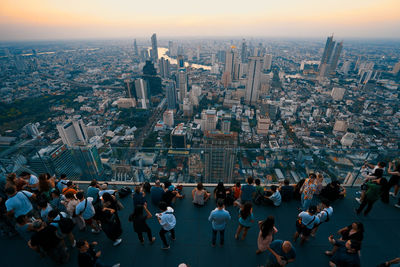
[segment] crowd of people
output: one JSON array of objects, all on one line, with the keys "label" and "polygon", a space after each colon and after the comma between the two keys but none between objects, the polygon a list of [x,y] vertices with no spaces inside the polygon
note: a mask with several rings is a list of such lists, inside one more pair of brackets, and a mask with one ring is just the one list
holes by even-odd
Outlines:
[{"label": "crowd of people", "polygon": [[[25,240],[30,248],[42,256],[47,256],[60,265],[69,261],[69,247],[78,249],[78,266],[119,266],[119,264],[107,265],[101,262],[101,251],[95,251],[96,242],[90,243],[86,240],[75,240],[74,229],[82,231],[89,228],[94,235],[103,232],[115,247],[122,243],[122,229],[119,212],[124,208],[117,196],[117,190],[109,189],[107,182],[100,184],[94,179],[84,192],[64,175],[57,178],[47,174],[37,176],[23,171],[18,177],[14,172],[8,175],[5,182],[0,184],[0,202],[1,230],[11,235],[18,234]],[[211,224],[211,246],[216,246],[219,234],[219,245],[224,247],[226,226],[232,219],[231,213],[224,207],[232,205],[238,209],[237,229],[233,238],[245,240],[250,227],[257,227],[259,233],[256,242],[257,248],[255,254],[268,253],[267,266],[284,266],[296,260],[295,242],[300,238],[300,244],[304,244],[311,236],[315,236],[319,227],[328,222],[335,212],[331,204],[346,196],[346,189],[335,180],[325,185],[322,174],[309,173],[309,177],[292,186],[287,179],[280,185],[262,186],[260,180],[248,177],[245,184],[237,183],[229,187],[220,182],[212,192],[208,192],[201,182],[191,192],[193,206],[202,207],[211,199],[215,200],[216,208],[210,212],[208,220]],[[172,241],[176,240],[175,227],[177,222],[174,213],[174,202],[185,197],[181,186],[175,186],[168,182],[162,183],[157,180],[153,186],[148,183],[135,187],[133,191],[127,191],[133,197],[133,212],[128,217],[141,244],[145,243],[144,232],[147,236],[148,242],[152,245],[157,238],[146,221],[155,216],[160,226],[158,235],[162,242],[162,249],[168,250]],[[355,210],[358,215],[364,210],[364,215],[368,215],[374,204],[379,199],[388,204],[390,195],[396,196],[399,190],[400,176],[400,164],[389,163],[387,173],[392,176],[388,182],[384,176],[386,166],[385,162],[379,162],[376,166],[366,163],[362,169],[370,169],[365,172],[364,182],[356,199],[361,205]],[[358,221],[337,231],[339,238],[330,235],[327,240],[334,247],[324,253],[330,257],[329,266],[360,266],[360,252],[364,234],[364,225]],[[273,237],[278,231],[274,216],[268,216],[264,220],[256,222],[253,212],[253,205],[263,205],[278,208],[282,203],[298,199],[300,203],[298,215],[292,219],[297,227],[292,240],[277,240]],[[151,203],[160,209],[158,213],[152,214],[147,207],[146,193],[150,195]],[[393,259],[383,263],[387,266],[397,261]],[[124,193],[121,188],[120,197]],[[396,207],[400,207],[400,200]]]}]

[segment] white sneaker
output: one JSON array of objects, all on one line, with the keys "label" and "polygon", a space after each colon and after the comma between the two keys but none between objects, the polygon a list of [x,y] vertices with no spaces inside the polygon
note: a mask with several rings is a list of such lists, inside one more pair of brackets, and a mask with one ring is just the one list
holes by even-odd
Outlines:
[{"label": "white sneaker", "polygon": [[395,197],[395,196],[394,192],[389,192],[389,195]]},{"label": "white sneaker", "polygon": [[397,208],[400,208],[400,205],[398,204],[393,205]]},{"label": "white sneaker", "polygon": [[120,267],[120,263],[116,263],[118,264],[115,264],[111,267]]},{"label": "white sneaker", "polygon": [[100,233],[100,230],[98,230],[92,229],[91,232],[96,234]]},{"label": "white sneaker", "polygon": [[355,198],[356,201],[360,204],[361,204],[361,199],[359,198]]},{"label": "white sneaker", "polygon": [[113,244],[113,246],[118,246],[122,241],[122,239],[117,239]]},{"label": "white sneaker", "polygon": [[73,249],[76,245],[76,240],[74,240],[72,244]]}]

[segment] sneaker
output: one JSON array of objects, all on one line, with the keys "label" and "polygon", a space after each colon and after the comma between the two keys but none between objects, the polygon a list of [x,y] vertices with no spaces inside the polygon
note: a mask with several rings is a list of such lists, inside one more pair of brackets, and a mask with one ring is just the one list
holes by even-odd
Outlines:
[{"label": "sneaker", "polygon": [[118,264],[115,264],[111,267],[120,267],[120,263],[116,263]]},{"label": "sneaker", "polygon": [[361,204],[361,199],[359,198],[355,198],[356,201],[360,204]]},{"label": "sneaker", "polygon": [[155,242],[156,238],[154,237],[151,238],[153,239],[149,242],[152,244]]},{"label": "sneaker", "polygon": [[166,250],[170,249],[170,248],[169,244],[168,246],[164,246],[160,249]]},{"label": "sneaker", "polygon": [[76,240],[74,240],[72,244],[73,249],[76,245]]},{"label": "sneaker", "polygon": [[100,233],[100,230],[98,230],[92,229],[91,232],[96,234]]},{"label": "sneaker", "polygon": [[400,208],[400,205],[398,204],[393,205],[397,208]]},{"label": "sneaker", "polygon": [[394,192],[389,192],[389,195],[393,197],[395,197],[395,196]]},{"label": "sneaker", "polygon": [[122,241],[122,239],[117,239],[113,244],[113,246],[118,246]]}]

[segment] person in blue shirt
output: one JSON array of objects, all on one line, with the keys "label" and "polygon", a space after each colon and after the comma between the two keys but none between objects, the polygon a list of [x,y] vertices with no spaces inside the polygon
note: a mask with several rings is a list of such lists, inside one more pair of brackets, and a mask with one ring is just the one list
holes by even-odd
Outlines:
[{"label": "person in blue shirt", "polygon": [[241,196],[241,203],[243,204],[246,202],[251,202],[255,193],[256,189],[254,185],[253,184],[254,179],[252,177],[248,177],[247,180],[247,184],[243,185],[241,188],[242,193]]},{"label": "person in blue shirt", "polygon": [[246,236],[249,229],[253,223],[254,221],[253,211],[251,202],[246,202],[245,204],[241,206],[239,216],[239,225],[236,232],[235,237],[235,239],[238,239],[243,228],[243,233],[242,240],[244,240]]},{"label": "person in blue shirt", "polygon": [[161,201],[163,196],[165,192],[163,188],[161,187],[160,182],[158,179],[155,183],[155,184],[152,188],[151,186],[150,192],[152,203],[157,206],[158,206],[159,202]]},{"label": "person in blue shirt", "polygon": [[87,190],[87,197],[92,197],[93,199],[93,205],[95,205],[100,202],[99,197],[99,191],[100,193],[99,185],[97,181],[98,180],[93,179],[90,184]]},{"label": "person in blue shirt", "polygon": [[220,245],[223,246],[224,244],[224,233],[226,225],[226,224],[231,218],[229,212],[225,210],[224,201],[220,198],[217,202],[217,208],[212,211],[211,211],[210,215],[208,219],[212,224],[212,246],[214,247],[216,243],[217,234],[219,231],[220,235]]},{"label": "person in blue shirt", "polygon": [[296,222],[296,232],[294,236],[294,240],[295,242],[300,235],[301,237],[301,244],[304,244],[305,241],[307,241],[315,225],[318,225],[320,222],[320,220],[316,214],[317,210],[317,206],[311,205],[307,211],[307,212],[304,211],[299,214],[297,219]]},{"label": "person in blue shirt", "polygon": [[279,240],[275,240],[270,244],[270,248],[274,251],[276,255],[272,254],[274,253],[269,253],[267,264],[266,266],[268,267],[277,266],[285,266],[290,263],[295,261],[296,256],[296,252],[294,248],[291,243],[292,242]]}]

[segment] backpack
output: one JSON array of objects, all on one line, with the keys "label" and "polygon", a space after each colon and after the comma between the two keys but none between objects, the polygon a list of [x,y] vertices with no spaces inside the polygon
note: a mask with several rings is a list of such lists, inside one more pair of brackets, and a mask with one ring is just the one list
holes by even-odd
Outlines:
[{"label": "backpack", "polygon": [[126,186],[125,186],[121,188],[118,192],[119,197],[122,198],[123,198],[131,194],[131,192],[132,192],[130,188]]},{"label": "backpack", "polygon": [[63,217],[61,213],[59,213],[60,219],[57,221],[52,221],[58,223],[60,229],[62,233],[66,234],[70,233],[73,229],[75,225],[72,219],[71,218]]}]

